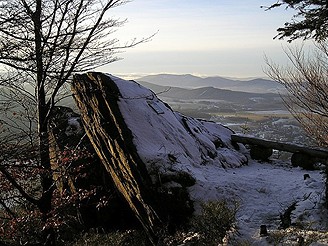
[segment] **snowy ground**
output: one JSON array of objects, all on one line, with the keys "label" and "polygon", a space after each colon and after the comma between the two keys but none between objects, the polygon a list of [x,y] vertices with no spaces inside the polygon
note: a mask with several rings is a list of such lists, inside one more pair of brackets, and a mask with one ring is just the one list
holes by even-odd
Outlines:
[{"label": "snowy ground", "polygon": [[[237,237],[242,240],[246,240],[253,245],[275,245],[272,241],[268,243],[268,237],[260,237],[260,225],[266,225],[270,234],[275,234],[281,223],[280,216],[287,208],[295,202],[297,202],[296,210],[292,211],[292,223],[301,224],[308,230],[310,229],[327,231],[328,215],[327,211],[322,208],[324,185],[323,174],[319,171],[309,171],[298,168],[292,168],[288,167],[288,163],[277,162],[267,163],[260,163],[253,161],[248,164],[250,165],[237,168],[219,169],[217,167],[207,166],[203,168],[203,173],[204,181],[198,183],[192,187],[191,193],[196,201],[227,199],[232,199],[237,201],[241,204],[237,216],[237,223],[239,235]],[[328,234],[321,234],[316,244],[310,245],[328,245]],[[293,240],[281,245],[292,245],[297,242],[297,236]],[[310,174],[310,179],[304,180],[304,174]]]}]

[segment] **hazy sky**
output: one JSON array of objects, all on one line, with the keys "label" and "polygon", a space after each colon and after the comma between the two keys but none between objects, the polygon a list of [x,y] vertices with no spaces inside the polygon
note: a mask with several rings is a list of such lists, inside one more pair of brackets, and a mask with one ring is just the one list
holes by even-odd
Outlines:
[{"label": "hazy sky", "polygon": [[127,23],[113,34],[123,43],[132,39],[146,37],[158,32],[150,42],[141,44],[118,55],[124,59],[100,69],[103,71],[118,75],[125,74],[142,74],[167,73],[184,74],[188,73],[196,75],[211,76],[218,75],[222,76],[239,77],[265,76],[262,69],[265,67],[264,54],[278,62],[286,63],[282,48],[287,42],[272,39],[276,34],[276,29],[291,18],[293,12],[284,10],[283,8],[266,11],[259,6],[263,5],[267,6],[277,1],[273,0],[148,0],[135,0],[112,10],[111,14],[116,17],[127,18]]}]

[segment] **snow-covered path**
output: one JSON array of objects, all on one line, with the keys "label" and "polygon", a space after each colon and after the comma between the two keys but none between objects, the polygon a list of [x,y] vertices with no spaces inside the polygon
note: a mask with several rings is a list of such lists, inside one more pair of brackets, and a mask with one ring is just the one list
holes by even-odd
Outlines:
[{"label": "snow-covered path", "polygon": [[[277,162],[273,163],[260,163],[253,161],[248,165],[238,168],[221,169],[213,166],[207,166],[202,169],[202,177],[196,179],[203,180],[191,188],[192,199],[196,201],[227,199],[233,199],[239,202],[240,206],[237,218],[239,237],[243,239],[247,239],[255,245],[269,245],[264,237],[260,237],[259,230],[261,225],[266,225],[269,231],[278,229],[280,224],[280,214],[284,212],[287,208],[295,202],[297,202],[296,210],[292,212],[292,223],[302,219],[302,223],[311,222],[312,228],[322,229],[325,226],[321,220],[320,215],[327,218],[327,214],[323,214],[319,209],[323,201],[324,183],[323,174],[319,171],[309,171],[298,168],[291,168],[282,163]],[[310,179],[304,180],[304,174],[310,174]]]}]

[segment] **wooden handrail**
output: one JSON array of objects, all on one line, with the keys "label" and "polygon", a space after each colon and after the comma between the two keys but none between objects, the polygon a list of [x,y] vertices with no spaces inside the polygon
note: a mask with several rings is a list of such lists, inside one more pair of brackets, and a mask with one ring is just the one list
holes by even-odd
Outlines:
[{"label": "wooden handrail", "polygon": [[232,136],[231,134],[231,141],[233,142],[237,142],[245,144],[260,146],[273,149],[280,150],[288,152],[297,153],[302,153],[319,158],[326,159],[328,158],[328,150],[326,149],[320,148],[316,148],[308,147],[290,143],[284,143],[275,141],[267,140],[250,136],[233,134]]}]

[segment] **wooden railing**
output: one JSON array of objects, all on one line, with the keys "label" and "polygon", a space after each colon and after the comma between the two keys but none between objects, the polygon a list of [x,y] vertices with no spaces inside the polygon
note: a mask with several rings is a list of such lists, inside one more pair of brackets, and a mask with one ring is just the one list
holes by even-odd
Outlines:
[{"label": "wooden railing", "polygon": [[273,153],[272,149],[289,152],[293,153],[291,160],[293,166],[300,166],[309,169],[313,167],[314,162],[321,160],[324,164],[328,158],[328,150],[320,148],[315,148],[289,143],[284,143],[276,141],[267,140],[250,136],[233,134],[231,137],[231,141],[237,143],[241,143],[250,145],[250,154],[253,159],[261,160],[265,160],[269,158]]}]

